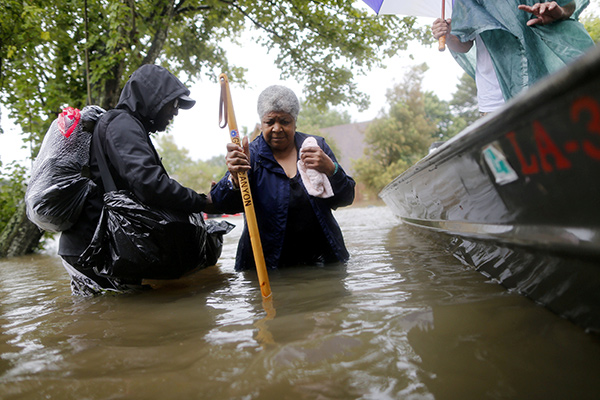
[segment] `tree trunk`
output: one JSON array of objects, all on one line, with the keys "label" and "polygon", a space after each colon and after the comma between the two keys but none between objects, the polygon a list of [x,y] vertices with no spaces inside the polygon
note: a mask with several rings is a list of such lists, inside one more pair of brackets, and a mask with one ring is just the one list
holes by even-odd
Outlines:
[{"label": "tree trunk", "polygon": [[17,210],[7,224],[5,228],[0,234],[0,257],[6,257],[19,256],[32,253],[38,246],[43,233],[40,229],[27,218],[25,203],[23,200]]}]

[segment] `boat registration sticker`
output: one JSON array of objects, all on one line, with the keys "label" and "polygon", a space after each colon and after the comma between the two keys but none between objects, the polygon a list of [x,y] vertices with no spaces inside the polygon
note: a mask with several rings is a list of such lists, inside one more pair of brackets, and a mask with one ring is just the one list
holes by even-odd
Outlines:
[{"label": "boat registration sticker", "polygon": [[502,185],[518,180],[518,176],[506,158],[506,157],[499,147],[494,142],[483,149],[483,156],[494,177],[497,184]]}]

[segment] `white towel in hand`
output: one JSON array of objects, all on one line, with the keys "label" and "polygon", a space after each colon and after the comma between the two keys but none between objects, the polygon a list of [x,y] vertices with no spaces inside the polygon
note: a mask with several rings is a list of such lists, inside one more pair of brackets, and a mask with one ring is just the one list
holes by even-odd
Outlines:
[{"label": "white towel in hand", "polygon": [[[303,182],[309,194],[315,197],[326,198],[333,196],[333,191],[327,175],[314,169],[306,167],[303,161],[299,158],[297,165]],[[308,147],[319,147],[314,137],[308,137],[303,143],[299,153],[302,155],[303,150]]]}]

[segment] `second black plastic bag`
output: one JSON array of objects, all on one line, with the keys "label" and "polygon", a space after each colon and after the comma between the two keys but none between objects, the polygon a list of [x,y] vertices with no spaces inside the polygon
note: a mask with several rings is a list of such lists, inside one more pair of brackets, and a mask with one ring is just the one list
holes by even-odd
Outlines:
[{"label": "second black plastic bag", "polygon": [[207,228],[200,214],[181,214],[147,207],[136,199],[130,192],[121,190],[104,193],[104,205],[100,219],[91,243],[81,256],[78,264],[85,268],[93,267],[97,274],[104,276],[131,279],[176,279],[198,268],[207,266]]}]

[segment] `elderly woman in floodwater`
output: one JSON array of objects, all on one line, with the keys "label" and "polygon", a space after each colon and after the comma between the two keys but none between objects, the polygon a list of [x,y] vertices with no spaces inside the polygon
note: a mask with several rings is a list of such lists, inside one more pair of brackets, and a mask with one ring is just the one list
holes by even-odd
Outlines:
[{"label": "elderly woman in floodwater", "polygon": [[[293,91],[286,87],[275,85],[267,88],[259,96],[257,108],[261,123],[261,134],[249,144],[244,137],[243,148],[233,143],[228,143],[226,159],[228,172],[211,190],[212,201],[222,212],[231,213],[244,211],[237,173],[243,171],[248,173],[266,265],[270,269],[287,266],[339,262],[346,262],[349,257],[340,228],[332,213],[334,209],[352,204],[355,193],[355,181],[342,169],[324,138],[296,132],[296,123],[299,112],[299,102]],[[238,244],[235,269],[239,271],[254,268],[254,261],[247,223]]]}]

